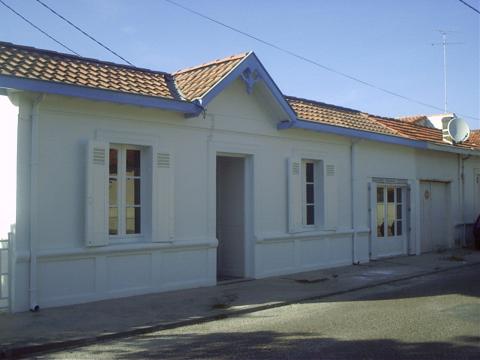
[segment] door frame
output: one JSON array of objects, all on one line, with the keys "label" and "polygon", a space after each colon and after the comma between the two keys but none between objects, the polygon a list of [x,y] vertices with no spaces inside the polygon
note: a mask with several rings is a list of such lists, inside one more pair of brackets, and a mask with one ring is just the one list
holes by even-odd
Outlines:
[{"label": "door frame", "polygon": [[423,212],[422,199],[425,195],[421,192],[422,184],[427,183],[431,184],[436,183],[441,184],[446,186],[445,190],[446,202],[446,227],[447,247],[450,248],[454,245],[453,218],[453,208],[452,204],[453,194],[452,180],[444,180],[423,178],[419,180],[419,233],[418,231],[420,237],[418,243],[419,254],[424,253],[428,253],[428,251],[423,252],[422,249],[422,235],[424,228],[423,229],[424,224],[420,220]]},{"label": "door frame", "polygon": [[[207,229],[209,237],[216,239],[216,193],[217,189],[216,178],[216,168],[217,156],[224,156],[241,157],[245,158],[244,185],[245,183],[244,196],[244,274],[244,278],[253,278],[255,275],[255,216],[256,202],[255,193],[256,183],[255,173],[257,173],[257,162],[258,152],[255,146],[244,144],[238,144],[231,142],[209,141],[207,145],[208,162],[207,169],[207,181],[208,185],[207,194]],[[215,260],[211,262],[210,275],[216,282],[217,270],[216,253],[218,248],[215,248]]]},{"label": "door frame", "polygon": [[[399,179],[377,178],[373,178],[369,185],[369,192],[370,204],[369,208],[370,216],[370,226],[371,230],[369,240],[369,255],[370,259],[375,259],[393,256],[406,255],[410,252],[411,226],[411,185],[407,180]],[[377,218],[376,213],[377,209],[377,187],[380,186],[384,187],[389,185],[397,188],[401,188],[403,197],[402,206],[402,248],[401,252],[395,252],[379,255],[376,248],[376,241],[379,241],[377,237]],[[388,240],[388,235],[384,237]],[[391,239],[395,238],[400,239],[396,236]],[[383,197],[387,196],[385,193]]]},{"label": "door frame", "polygon": [[[249,186],[251,170],[250,172],[249,168],[251,167],[250,162],[251,156],[243,154],[228,153],[222,152],[217,152],[216,159],[217,162],[219,157],[228,158],[243,159],[243,178],[244,183],[243,192],[243,229],[244,233],[242,246],[243,256],[244,261],[242,265],[243,271],[242,278],[246,278],[248,273],[249,260],[247,259],[249,242],[247,239],[249,239],[248,233],[250,230],[250,222],[248,218],[250,214],[249,208],[251,205],[251,196],[249,195],[251,192],[251,186]],[[217,255],[216,270],[218,273],[218,259],[219,243],[217,246]],[[215,195],[217,196],[218,187],[217,181],[215,185],[216,189]],[[215,202],[217,203],[217,198],[216,196]],[[217,239],[218,243],[221,240]],[[217,205],[215,209],[218,209]],[[218,215],[216,214],[216,220]]]},{"label": "door frame", "polygon": [[480,214],[480,169],[475,167],[474,172],[473,182],[474,186],[474,214],[472,222],[475,223],[476,219]]}]

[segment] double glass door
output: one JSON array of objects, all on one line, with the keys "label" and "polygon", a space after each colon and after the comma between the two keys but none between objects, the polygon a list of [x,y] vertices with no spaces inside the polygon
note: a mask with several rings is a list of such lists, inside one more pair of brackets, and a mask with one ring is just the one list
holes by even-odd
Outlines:
[{"label": "double glass door", "polygon": [[372,255],[373,258],[385,256],[392,256],[406,253],[406,236],[407,224],[406,217],[407,189],[406,185],[384,184],[376,183],[374,189],[373,197],[375,208],[374,222],[375,226],[373,230]]}]

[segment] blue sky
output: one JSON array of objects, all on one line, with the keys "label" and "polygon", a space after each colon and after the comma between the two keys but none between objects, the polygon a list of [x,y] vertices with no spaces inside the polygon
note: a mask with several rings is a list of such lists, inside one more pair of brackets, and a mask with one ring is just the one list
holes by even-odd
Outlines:
[{"label": "blue sky", "polygon": [[[246,0],[240,1],[194,0],[176,0],[182,4],[323,64],[393,91],[443,108],[442,48],[430,44],[442,40],[437,29],[452,30],[448,40],[464,43],[448,47],[449,110],[455,112],[480,118],[480,65],[480,15],[456,0],[336,0],[302,1]],[[193,15],[160,0],[79,0],[75,1],[43,0],[43,1],[114,49],[137,66],[166,71],[172,71],[236,53],[254,50],[284,94],[322,101],[386,116],[440,113],[438,111],[391,96],[313,66]],[[115,57],[54,16],[34,0],[3,0],[18,11],[83,56],[119,62]],[[2,6],[0,6],[2,25],[1,40],[65,52],[63,48],[29,26]],[[475,128],[480,128],[480,120],[465,119]],[[480,9],[480,0],[467,0],[472,5]]]}]

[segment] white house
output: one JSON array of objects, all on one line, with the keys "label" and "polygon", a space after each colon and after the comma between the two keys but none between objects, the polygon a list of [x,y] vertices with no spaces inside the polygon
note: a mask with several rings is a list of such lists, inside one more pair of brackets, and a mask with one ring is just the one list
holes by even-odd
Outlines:
[{"label": "white house", "polygon": [[242,54],[170,74],[0,42],[0,90],[19,106],[16,234],[11,254],[11,311],[20,311],[184,288],[215,285],[219,281],[238,278],[258,278],[368,261],[379,257],[427,252],[468,243],[469,228],[480,211],[480,139],[474,137],[460,144],[444,143],[441,130],[309,100],[284,96],[254,53]]}]

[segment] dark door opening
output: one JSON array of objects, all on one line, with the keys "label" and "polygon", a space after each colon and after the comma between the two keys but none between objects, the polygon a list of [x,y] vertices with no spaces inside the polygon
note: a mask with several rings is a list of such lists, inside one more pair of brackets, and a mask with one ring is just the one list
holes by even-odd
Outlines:
[{"label": "dark door opening", "polygon": [[223,281],[236,279],[245,277],[245,157],[223,156],[217,156],[216,191],[216,232],[218,241],[217,256],[217,281]]}]

